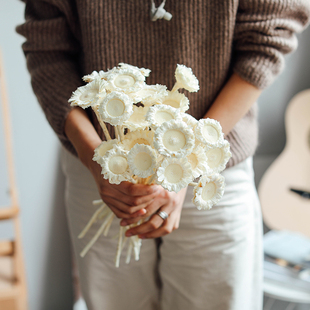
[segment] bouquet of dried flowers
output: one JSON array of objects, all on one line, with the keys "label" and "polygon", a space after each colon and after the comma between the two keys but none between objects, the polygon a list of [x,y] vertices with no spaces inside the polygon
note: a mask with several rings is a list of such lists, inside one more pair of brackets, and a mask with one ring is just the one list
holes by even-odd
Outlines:
[{"label": "bouquet of dried flowers", "polygon": [[[220,124],[216,120],[210,119],[197,120],[186,112],[189,107],[189,99],[178,90],[182,88],[195,93],[199,90],[199,83],[191,69],[183,65],[177,65],[175,76],[176,82],[172,90],[168,91],[166,85],[149,85],[145,83],[145,78],[150,75],[150,70],[122,63],[107,72],[95,71],[91,74],[83,77],[86,85],[78,88],[72,95],[69,101],[72,106],[78,106],[85,109],[91,107],[95,113],[102,128],[106,139],[95,150],[93,159],[102,167],[102,176],[112,184],[119,184],[123,181],[144,184],[159,184],[167,190],[177,192],[189,185],[194,186],[194,194],[193,203],[200,209],[209,209],[221,199],[224,191],[224,177],[219,173],[224,170],[231,155],[229,144],[224,138]],[[97,200],[92,203],[99,207],[78,237],[83,238],[93,223],[97,221],[102,221],[100,228],[81,253],[82,258],[101,235],[107,236],[114,214],[102,200]],[[126,227],[120,227],[115,265],[119,266],[121,252],[128,241],[128,245],[126,262],[129,263],[133,251],[136,260],[138,260],[141,244],[141,240],[137,236],[125,237],[125,231],[137,223]],[[111,139],[105,123],[111,124],[115,130],[115,139]],[[193,182],[195,178],[199,178],[198,182]]]}]

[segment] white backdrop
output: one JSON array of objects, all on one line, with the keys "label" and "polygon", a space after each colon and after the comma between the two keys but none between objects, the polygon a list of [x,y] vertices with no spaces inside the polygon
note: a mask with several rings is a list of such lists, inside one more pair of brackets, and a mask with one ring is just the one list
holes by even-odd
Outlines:
[{"label": "white backdrop", "polygon": [[[0,45],[3,55],[8,87],[12,123],[13,129],[14,155],[16,167],[16,175],[20,201],[23,239],[29,296],[30,310],[68,309],[72,308],[72,295],[70,261],[70,248],[63,202],[63,191],[64,181],[59,165],[58,155],[59,151],[59,143],[46,121],[33,93],[30,85],[30,81],[21,47],[24,38],[15,33],[15,26],[23,22],[23,12],[24,4],[19,1],[0,0]],[[310,28],[300,36],[300,46],[297,52],[287,57],[287,66],[285,71],[269,89],[264,92],[259,101],[260,113],[260,144],[254,160],[257,184],[262,174],[275,157],[281,152],[285,144],[285,135],[283,118],[286,105],[297,92],[310,87],[310,64],[309,60],[310,40]],[[8,202],[6,172],[4,161],[2,126],[0,126],[0,206]],[[9,224],[0,225],[0,238],[12,235],[12,230]],[[2,125],[2,114],[0,124]]]}]

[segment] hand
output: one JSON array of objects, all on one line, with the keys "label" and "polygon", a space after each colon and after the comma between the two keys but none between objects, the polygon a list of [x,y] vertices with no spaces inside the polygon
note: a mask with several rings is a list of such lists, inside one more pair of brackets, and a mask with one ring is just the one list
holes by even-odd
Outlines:
[{"label": "hand", "polygon": [[[140,225],[127,230],[126,234],[127,238],[133,235],[138,235],[140,239],[151,238],[157,238],[165,235],[170,233],[179,227],[181,212],[187,189],[187,188],[182,189],[180,192],[176,193],[165,190],[161,187],[157,194],[155,199],[146,207],[146,213],[138,217],[130,219],[124,219],[120,222],[122,226],[126,226],[130,224],[136,223],[140,220],[151,216],[149,220],[145,222]],[[168,214],[168,218],[165,221],[156,213],[159,209],[166,212]]]},{"label": "hand", "polygon": [[157,194],[157,190],[162,187],[156,186],[152,186],[140,184],[134,184],[127,182],[123,182],[119,185],[111,184],[102,177],[100,165],[92,160],[95,148],[102,142],[90,121],[85,111],[75,106],[70,112],[67,117],[65,125],[65,133],[75,148],[81,161],[91,172],[96,182],[102,200],[107,204],[117,217],[127,219],[144,214],[147,212],[144,208],[150,204]]},{"label": "hand", "polygon": [[107,180],[104,179],[101,173],[101,167],[96,162],[90,163],[90,170],[93,175],[97,185],[99,193],[102,199],[109,207],[118,218],[127,219],[138,217],[147,213],[145,208],[152,203],[162,187],[155,185],[134,184],[129,182],[122,182],[118,185],[114,184],[110,184]]}]

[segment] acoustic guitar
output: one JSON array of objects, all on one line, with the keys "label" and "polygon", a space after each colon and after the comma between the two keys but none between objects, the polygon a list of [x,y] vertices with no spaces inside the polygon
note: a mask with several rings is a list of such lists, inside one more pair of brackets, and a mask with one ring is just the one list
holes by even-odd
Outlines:
[{"label": "acoustic guitar", "polygon": [[301,92],[292,99],[287,108],[285,116],[286,144],[283,151],[266,171],[259,185],[258,191],[261,203],[264,221],[270,229],[284,229],[302,233],[310,238],[310,89]]}]

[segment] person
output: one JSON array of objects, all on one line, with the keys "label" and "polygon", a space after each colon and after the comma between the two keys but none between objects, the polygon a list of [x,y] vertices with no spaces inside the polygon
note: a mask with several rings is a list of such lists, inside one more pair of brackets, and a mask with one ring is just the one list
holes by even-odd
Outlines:
[{"label": "person", "polygon": [[[17,32],[27,37],[23,46],[34,92],[48,120],[63,145],[62,156],[63,167],[66,178],[66,199],[69,228],[81,280],[81,288],[89,310],[108,309],[158,309],[257,310],[262,308],[262,283],[261,215],[253,179],[252,158],[257,145],[257,121],[256,102],[262,90],[271,84],[275,77],[283,70],[285,54],[296,49],[297,43],[295,33],[303,30],[309,22],[310,4],[308,0],[254,0],[210,1],[196,0],[166,1],[165,8],[173,17],[151,21],[149,14],[151,5],[160,6],[161,1],[130,0],[99,0],[89,1],[57,0],[26,0],[25,23],[17,27]],[[119,185],[112,185],[102,178],[100,166],[92,160],[94,149],[101,143],[103,136],[95,117],[91,111],[69,106],[68,101],[72,92],[82,84],[81,77],[94,71],[111,69],[121,62],[152,69],[146,83],[167,85],[171,90],[176,63],[192,68],[200,83],[200,92],[187,94],[190,101],[189,114],[198,119],[208,117],[218,120],[231,147],[232,156],[223,174],[226,180],[226,189],[222,200],[209,211],[198,211],[191,201],[193,191],[184,189],[178,193],[168,192],[158,185],[150,186],[123,182]],[[126,231],[126,236],[137,235],[143,240],[139,261],[114,267],[116,242],[113,238],[101,237],[83,259],[78,255],[89,240],[77,240],[78,235],[93,213],[91,201],[101,197],[120,220],[112,223],[111,236],[117,233],[120,224],[124,226],[142,219],[149,220]],[[165,211],[169,216],[165,221],[158,215],[157,210]],[[99,227],[95,225],[90,232],[92,236]]]}]

